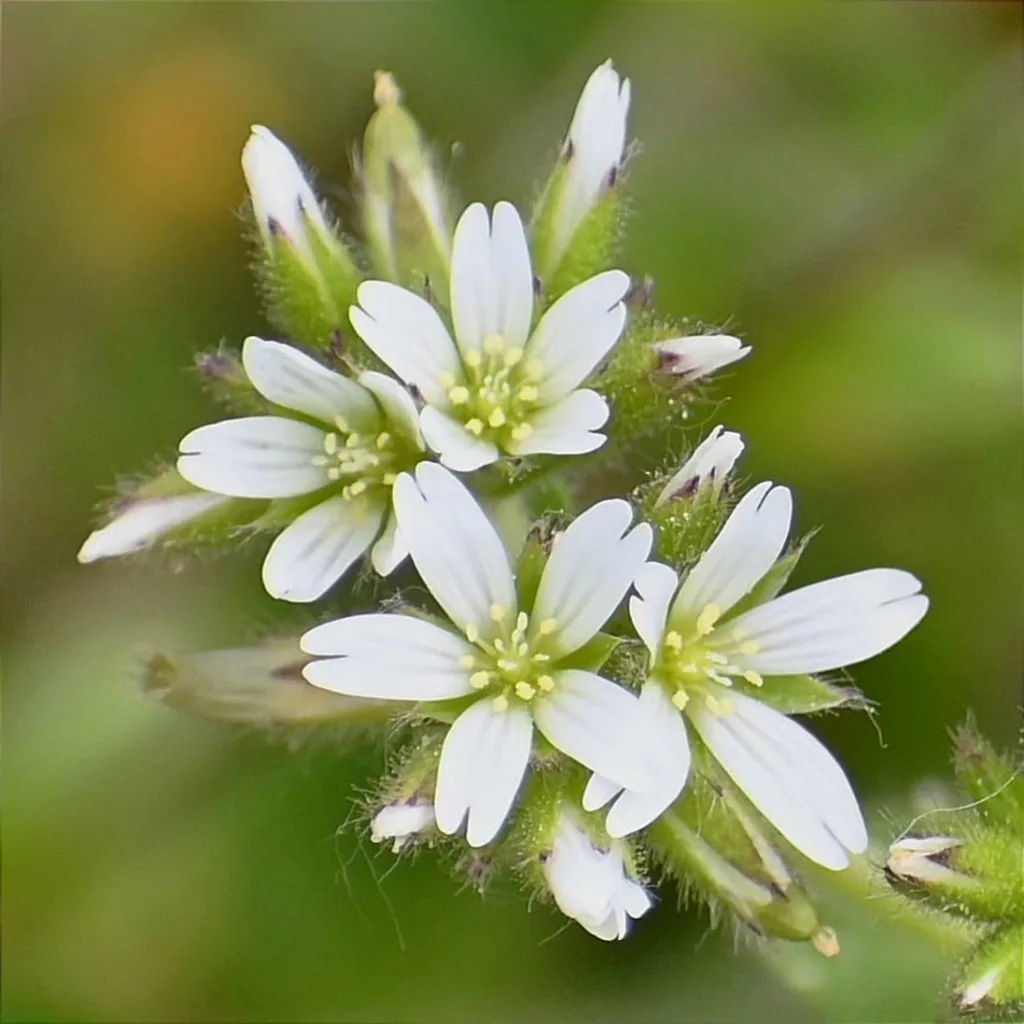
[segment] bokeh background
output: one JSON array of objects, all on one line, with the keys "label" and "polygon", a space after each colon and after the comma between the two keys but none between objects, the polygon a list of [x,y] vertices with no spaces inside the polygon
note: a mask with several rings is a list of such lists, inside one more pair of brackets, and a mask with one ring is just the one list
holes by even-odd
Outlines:
[{"label": "bokeh background", "polygon": [[256,547],[168,575],[157,564],[77,566],[74,555],[116,475],[143,469],[214,412],[187,368],[195,350],[263,329],[236,214],[244,190],[237,158],[252,121],[269,124],[315,167],[342,211],[349,210],[349,153],[369,114],[372,70],[392,69],[417,116],[444,148],[459,144],[452,171],[465,199],[527,201],[556,148],[586,74],[608,55],[634,82],[633,132],[644,144],[629,183],[636,204],[623,265],[655,277],[662,310],[731,324],[757,347],[720,388],[730,401],[713,415],[751,439],[745,470],[795,487],[800,527],[825,526],[800,566],[798,583],[875,564],[907,567],[925,580],[934,610],[904,644],[856,673],[881,708],[881,738],[864,715],[825,719],[819,729],[846,762],[872,812],[875,855],[947,772],[947,730],[972,707],[993,739],[1013,740],[1020,701],[1021,456],[1021,7],[1014,3],[735,4],[555,2],[5,4],[3,250],[3,586],[5,753],[3,1019],[13,1021],[903,1021],[936,1019],[952,951],[884,899],[867,902],[825,891],[844,954],[828,962],[807,949],[738,945],[693,911],[677,914],[671,893],[623,945],[605,946],[509,889],[480,900],[427,857],[401,864],[354,835],[334,836],[380,756],[373,749],[288,748],[182,717],[139,696],[137,666],[149,650],[233,645],[289,617],[258,591]]}]

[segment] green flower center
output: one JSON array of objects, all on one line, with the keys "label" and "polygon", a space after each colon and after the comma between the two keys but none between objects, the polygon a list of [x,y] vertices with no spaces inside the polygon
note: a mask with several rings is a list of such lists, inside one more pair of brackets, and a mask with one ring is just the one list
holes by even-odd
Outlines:
[{"label": "green flower center", "polygon": [[716,604],[707,604],[687,628],[670,628],[664,635],[654,668],[654,677],[665,687],[677,709],[682,710],[696,697],[714,714],[727,714],[732,708],[726,691],[733,686],[734,676],[756,687],[763,685],[762,677],[756,672],[731,664],[729,658],[715,647],[726,645],[746,655],[756,654],[759,646],[747,638],[742,629],[729,627],[728,623],[717,626],[723,612]]},{"label": "green flower center", "polygon": [[551,671],[553,657],[550,650],[550,640],[557,628],[556,619],[548,618],[532,624],[528,613],[520,612],[514,618],[511,610],[495,604],[491,609],[492,628],[483,633],[472,625],[466,631],[467,639],[477,648],[476,652],[464,655],[460,660],[461,667],[471,672],[470,681],[473,688],[490,696],[496,711],[506,711],[512,701],[527,705],[539,695],[553,691],[555,684]]},{"label": "green flower center", "polygon": [[453,415],[462,422],[470,434],[493,442],[500,448],[507,448],[512,442],[525,440],[533,430],[527,419],[534,413],[539,396],[537,382],[543,378],[543,366],[537,359],[526,358],[522,347],[508,345],[503,335],[491,334],[485,338],[481,349],[470,352],[463,360],[463,377],[461,381],[450,374],[441,382],[446,389]]},{"label": "green flower center", "polygon": [[335,419],[336,430],[325,435],[323,443],[323,453],[312,457],[313,465],[324,468],[329,481],[340,484],[341,495],[347,500],[356,498],[374,488],[391,488],[400,472],[412,468],[417,460],[415,450],[405,439],[385,429],[377,431],[355,431],[344,417],[339,415]]}]

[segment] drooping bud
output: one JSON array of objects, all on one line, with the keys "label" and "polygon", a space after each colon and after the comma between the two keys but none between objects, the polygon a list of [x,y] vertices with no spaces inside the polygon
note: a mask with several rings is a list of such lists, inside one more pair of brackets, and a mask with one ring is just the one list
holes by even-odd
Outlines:
[{"label": "drooping bud", "polygon": [[744,449],[744,442],[738,433],[724,430],[723,426],[716,426],[707,437],[693,452],[683,465],[668,481],[655,499],[655,507],[660,507],[671,501],[695,498],[703,488],[708,488],[716,497],[721,490],[730,472]]},{"label": "drooping bud", "polygon": [[838,941],[831,930],[823,929],[814,906],[789,865],[752,812],[745,808],[728,787],[713,783],[700,773],[689,780],[683,799],[653,823],[648,836],[656,856],[681,885],[686,895],[705,901],[714,914],[725,909],[758,934],[796,941],[809,941],[828,956],[838,952]]},{"label": "drooping bud", "polygon": [[441,732],[431,730],[419,742],[403,751],[391,773],[381,786],[381,794],[375,805],[370,824],[372,842],[379,843],[391,840],[392,851],[397,854],[420,839],[428,837],[437,831],[433,802],[442,738]]},{"label": "drooping bud", "polygon": [[370,727],[383,724],[395,708],[388,702],[344,696],[312,686],[303,679],[301,670],[310,658],[301,652],[296,639],[273,639],[249,648],[208,651],[182,655],[161,653],[151,656],[145,667],[141,685],[147,695],[171,707],[208,720],[268,730],[281,729],[307,731],[326,726]]},{"label": "drooping bud", "polygon": [[105,524],[89,535],[76,556],[81,564],[134,553],[150,549],[219,539],[225,527],[245,518],[241,513],[264,507],[265,502],[254,502],[202,492],[184,481],[174,469],[169,469],[153,478],[137,484],[111,506]]},{"label": "drooping bud", "polygon": [[689,382],[705,377],[728,365],[746,357],[751,351],[751,346],[744,346],[741,340],[732,336],[720,334],[704,334],[687,336],[659,341],[652,346],[657,360],[657,370]]},{"label": "drooping bud", "polygon": [[371,822],[371,840],[377,844],[392,839],[392,852],[398,853],[418,836],[436,825],[432,803],[413,803],[411,804],[393,804],[382,807],[374,816]]},{"label": "drooping bud", "polygon": [[401,103],[401,93],[392,75],[379,70],[375,75],[373,100],[377,107],[366,128],[362,156],[358,171],[362,186],[363,228],[374,271],[378,276],[422,292],[428,285],[432,299],[447,304],[452,236],[448,189],[436,165],[436,160],[416,121]]},{"label": "drooping bud", "polygon": [[982,1010],[987,1011],[986,1018],[1019,1022],[1024,1014],[1024,925],[1018,924],[1001,931],[984,942],[968,963],[955,990],[954,1001],[958,1009],[965,1012]]},{"label": "drooping bud", "polygon": [[620,231],[622,207],[619,183],[624,160],[631,82],[621,79],[609,59],[592,73],[579,99],[557,165],[543,189],[532,218],[531,229],[534,265],[550,300],[557,297],[576,284],[608,268]]},{"label": "drooping bud", "polygon": [[345,243],[328,222],[314,192],[289,149],[266,128],[257,124],[243,150],[242,164],[260,240],[261,256],[257,269],[268,300],[271,319],[292,338],[322,347],[330,345],[347,324],[348,307],[355,301],[356,290],[362,276]]}]

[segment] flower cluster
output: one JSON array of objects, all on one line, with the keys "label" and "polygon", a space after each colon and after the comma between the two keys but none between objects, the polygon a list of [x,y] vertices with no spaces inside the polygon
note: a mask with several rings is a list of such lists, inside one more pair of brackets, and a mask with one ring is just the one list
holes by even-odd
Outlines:
[{"label": "flower cluster", "polygon": [[[237,355],[225,350],[201,359],[200,370],[232,415],[184,434],[174,465],[131,489],[81,548],[80,561],[271,533],[261,577],[270,596],[297,604],[329,600],[332,614],[278,646],[151,662],[146,688],[172,705],[234,722],[395,724],[406,741],[367,812],[370,836],[395,851],[447,844],[517,875],[599,939],[621,939],[652,906],[652,864],[760,932],[831,944],[780,848],[779,839],[827,869],[843,870],[868,844],[865,824],[845,772],[811,732],[790,716],[855,702],[856,694],[819,676],[877,655],[909,633],[928,608],[917,579],[893,568],[858,572],[779,595],[803,548],[790,545],[792,495],[768,481],[739,494],[733,475],[745,442],[719,426],[688,454],[679,445],[680,428],[706,377],[751,352],[739,339],[710,330],[696,335],[636,313],[631,277],[613,264],[622,225],[630,86],[608,62],[594,72],[584,89],[555,165],[528,218],[509,202],[458,208],[391,75],[377,74],[373,114],[358,163],[364,249],[342,234],[287,146],[258,126],[242,150],[262,287],[276,338],[248,337]],[[640,480],[632,496],[584,503],[584,486],[606,462],[627,473],[654,451],[665,472]]]}]

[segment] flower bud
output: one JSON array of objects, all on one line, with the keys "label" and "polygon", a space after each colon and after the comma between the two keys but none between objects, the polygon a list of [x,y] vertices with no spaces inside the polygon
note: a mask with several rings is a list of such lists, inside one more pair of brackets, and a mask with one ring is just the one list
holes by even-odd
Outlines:
[{"label": "flower bud", "polygon": [[376,843],[392,840],[392,851],[397,854],[421,838],[434,832],[436,824],[433,801],[443,733],[432,729],[422,737],[420,742],[407,747],[401,754],[396,765],[380,787],[380,796],[370,821],[371,840]]},{"label": "flower bud", "polygon": [[724,431],[723,426],[716,426],[707,437],[695,450],[679,470],[674,474],[655,499],[655,508],[672,501],[693,498],[706,486],[716,497],[737,460],[744,450],[744,442],[738,433]]},{"label": "flower bud", "polygon": [[831,930],[823,929],[813,904],[782,855],[752,813],[742,806],[731,792],[699,775],[689,780],[684,798],[652,824],[649,836],[656,855],[687,891],[705,900],[713,908],[725,907],[756,933],[796,941],[811,941],[822,953],[835,956],[839,944]]},{"label": "flower bud", "polygon": [[447,303],[452,234],[450,226],[447,189],[436,168],[435,160],[416,121],[401,104],[401,93],[393,77],[386,72],[375,72],[374,101],[377,107],[366,128],[359,176],[362,184],[363,223],[364,233],[376,275],[419,290],[428,282],[433,299]]},{"label": "flower bud", "polygon": [[586,828],[578,814],[564,804],[559,809],[548,849],[542,856],[542,871],[548,887],[560,910],[598,938],[607,941],[626,938],[631,921],[643,916],[652,906],[651,897],[635,877],[627,844],[623,841],[607,838],[599,839]]},{"label": "flower bud", "polygon": [[435,823],[433,803],[406,803],[389,804],[377,811],[371,821],[371,840],[376,843],[392,840],[392,851],[397,854],[419,835],[434,827]]},{"label": "flower bud", "polygon": [[993,1011],[993,1019],[1020,1020],[1024,1011],[1024,926],[1019,924],[1006,929],[984,942],[965,968],[954,994],[954,1002],[960,1011],[971,1011],[984,1008]]},{"label": "flower bud", "polygon": [[[1013,828],[1024,834],[1024,764],[1020,764],[1020,757],[1000,752],[978,732],[973,720],[969,719],[954,733],[954,762],[957,778],[974,802],[981,817],[990,824]],[[1023,745],[1017,750],[1024,751]]]},{"label": "flower bud", "polygon": [[253,647],[176,655],[158,653],[150,658],[143,671],[142,686],[146,694],[174,708],[211,721],[239,724],[261,729],[346,725],[367,726],[385,722],[394,709],[388,702],[344,696],[315,687],[303,680],[301,669],[310,659],[301,652],[296,639],[274,639]]},{"label": "flower bud", "polygon": [[655,342],[652,346],[658,361],[657,368],[659,372],[676,376],[687,382],[697,380],[747,356],[751,350],[751,346],[744,346],[740,339],[732,336],[719,334],[693,335]]},{"label": "flower bud", "polygon": [[354,301],[361,275],[345,244],[328,223],[315,195],[289,149],[266,128],[257,124],[243,150],[242,163],[263,254],[259,271],[275,323],[293,338],[323,347],[330,345],[347,323],[347,310]]},{"label": "flower bud", "polygon": [[544,188],[532,220],[534,264],[550,299],[607,267],[619,233],[620,204],[617,186],[623,163],[630,96],[630,81],[621,79],[609,59],[592,73],[578,101],[557,165]]},{"label": "flower bud", "polygon": [[199,491],[183,480],[175,470],[171,469],[141,484],[114,504],[104,525],[89,535],[77,555],[78,561],[84,564],[112,557],[133,554],[156,546],[191,540],[202,540],[204,533],[216,530],[219,521],[228,518],[229,511],[256,504]]}]

